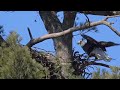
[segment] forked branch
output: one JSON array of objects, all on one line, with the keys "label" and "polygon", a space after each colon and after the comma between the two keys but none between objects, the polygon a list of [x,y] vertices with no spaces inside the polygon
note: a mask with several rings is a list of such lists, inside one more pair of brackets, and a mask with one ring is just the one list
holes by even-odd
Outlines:
[{"label": "forked branch", "polygon": [[[104,19],[96,22],[91,22],[88,26],[88,24],[80,26],[73,27],[66,30],[63,30],[62,32],[47,34],[45,35],[37,38],[35,39],[30,40],[27,44],[28,47],[31,47],[36,44],[45,40],[50,39],[51,39],[65,35],[70,33],[73,32],[80,30],[88,29],[88,28],[99,25],[106,25],[107,26],[114,32],[119,36],[120,36],[120,32],[119,32],[114,28],[110,25],[113,23],[108,22],[107,19],[113,17],[117,17],[115,16],[108,16]],[[120,15],[118,15],[116,16],[120,16]]]}]

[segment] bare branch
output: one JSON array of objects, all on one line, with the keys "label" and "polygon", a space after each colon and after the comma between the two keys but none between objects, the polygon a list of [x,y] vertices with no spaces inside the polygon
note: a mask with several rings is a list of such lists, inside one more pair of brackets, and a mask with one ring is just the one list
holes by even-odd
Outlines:
[{"label": "bare branch", "polygon": [[91,65],[97,65],[105,67],[110,68],[110,66],[106,64],[102,63],[100,63],[93,61],[85,61],[84,63],[84,67]]},{"label": "bare branch", "polygon": [[[70,28],[66,30],[64,30],[61,32],[48,34],[38,38],[32,40],[27,43],[28,48],[29,47],[32,47],[34,45],[47,39],[51,39],[65,35],[75,31],[87,29],[94,26],[101,25],[106,25],[107,26],[114,32],[119,36],[120,36],[120,32],[119,32],[114,28],[111,26],[111,23],[106,21],[108,18],[111,18],[111,16],[107,16],[105,19],[95,22],[91,22],[88,26],[88,24],[80,26]],[[112,15],[112,17],[113,17],[113,16]],[[114,15],[114,17],[115,17],[115,16]]]},{"label": "bare branch", "polygon": [[119,36],[120,36],[120,32],[119,32],[114,28],[110,25],[112,24],[106,21],[103,21],[103,24],[107,26],[114,32]]},{"label": "bare branch", "polygon": [[120,11],[78,11],[81,13],[89,14],[96,15],[107,16],[120,15]]},{"label": "bare branch", "polygon": [[27,46],[30,47],[32,47],[34,45],[47,39],[50,39],[62,36],[62,35],[66,35],[67,34],[75,31],[80,30],[86,29],[90,27],[102,24],[102,22],[100,21],[96,22],[94,22],[90,24],[90,26],[87,25],[74,27],[68,29],[61,32],[49,34],[43,36],[32,40],[29,42],[28,42]]},{"label": "bare branch", "polygon": [[115,15],[113,16],[106,16],[106,18],[102,20],[104,25],[108,26],[109,28],[119,36],[120,36],[120,32],[119,32],[114,28],[110,25],[115,24],[112,22],[107,22],[107,19],[115,17],[120,17],[120,15]]},{"label": "bare branch", "polygon": [[88,16],[85,14],[84,13],[85,17],[86,15],[87,21],[89,24],[90,26],[90,21]]},{"label": "bare branch", "polygon": [[111,16],[105,16],[107,17],[103,20],[106,21],[107,21],[107,19],[115,17],[120,17],[120,15],[115,15]]},{"label": "bare branch", "polygon": [[28,28],[28,32],[31,40],[33,39],[33,37],[29,28],[28,26],[27,30]]},{"label": "bare branch", "polygon": [[110,68],[110,66],[106,64],[94,62],[95,61],[92,61],[87,64],[89,65],[96,65],[103,66],[109,68]]}]

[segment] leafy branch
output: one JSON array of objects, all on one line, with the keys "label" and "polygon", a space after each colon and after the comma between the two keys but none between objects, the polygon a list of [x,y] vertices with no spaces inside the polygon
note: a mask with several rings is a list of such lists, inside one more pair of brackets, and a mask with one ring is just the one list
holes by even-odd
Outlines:
[{"label": "leafy branch", "polygon": [[120,36],[120,32],[114,28],[112,26],[113,23],[108,22],[107,19],[109,18],[116,17],[120,16],[120,15],[116,15],[114,16],[108,16],[104,19],[99,21],[93,22],[92,21],[89,25],[87,24],[80,26],[73,27],[66,30],[63,30],[62,32],[47,34],[46,35],[36,38],[35,38],[29,41],[26,45],[26,46],[31,47],[36,44],[48,39],[51,39],[65,35],[70,33],[73,32],[80,30],[87,29],[91,27],[93,27],[99,25],[104,25],[108,26],[111,30],[119,36]]}]

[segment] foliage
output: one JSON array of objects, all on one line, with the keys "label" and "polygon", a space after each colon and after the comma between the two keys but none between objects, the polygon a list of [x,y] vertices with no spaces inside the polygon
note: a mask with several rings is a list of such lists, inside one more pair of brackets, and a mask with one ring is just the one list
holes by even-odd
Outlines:
[{"label": "foliage", "polygon": [[73,54],[72,66],[74,69],[73,73],[75,76],[79,76],[79,78],[84,79],[86,79],[90,77],[91,75],[91,73],[90,73],[88,68],[91,66],[87,63],[90,63],[90,58],[89,61],[86,54],[81,54],[77,51],[74,51]]},{"label": "foliage", "polygon": [[61,68],[60,64],[59,59],[53,56],[54,55],[50,56],[49,54],[48,58],[49,57],[48,59],[47,56],[48,53],[41,51],[43,52],[39,51],[41,52],[35,51],[33,52],[32,50],[33,55],[32,53],[32,57],[38,62],[41,63],[42,66],[46,68],[48,68],[49,72],[49,79],[62,79],[62,77],[60,73]]},{"label": "foliage", "polygon": [[[8,46],[4,45],[6,44],[4,42],[0,47],[1,52],[0,53],[0,78],[3,79],[40,79],[44,78],[49,79],[61,79],[61,68],[65,66],[67,68],[66,72],[67,72],[69,76],[68,79],[80,79],[88,77],[92,74],[88,72],[86,72],[86,69],[88,69],[90,65],[96,64],[94,61],[96,60],[91,60],[86,57],[87,56],[83,54],[79,54],[79,52],[75,52],[73,56],[73,60],[70,64],[70,66],[68,62],[66,65],[61,65],[59,64],[63,64],[62,59],[56,58],[57,63],[52,63],[50,60],[46,59],[46,53],[42,52],[43,53],[33,54],[37,52],[36,50],[34,53],[31,53],[31,50],[27,47],[20,45],[20,42],[22,38],[17,34],[15,32],[11,32],[9,37],[6,40],[8,44]],[[111,67],[112,72],[109,72],[104,69],[101,71],[99,68],[96,73],[95,71],[93,74],[92,79],[119,79],[120,77],[120,68],[116,67]],[[43,11],[43,14],[40,14],[40,12],[38,12],[42,18],[44,22],[48,22],[46,23],[44,23],[46,28],[49,33],[59,32],[61,29],[59,30],[58,25],[59,22],[56,23],[57,20],[52,13],[46,14]],[[74,27],[75,26],[82,26],[86,25],[86,26],[90,25],[90,21],[88,17],[85,15],[87,19],[86,20],[83,24],[83,22],[76,22],[77,19],[79,19],[78,17],[75,21]],[[66,24],[62,26],[64,26],[68,27],[67,26],[68,23],[69,28],[73,26],[71,20],[75,20],[70,17],[71,15],[72,17],[71,13],[70,16],[68,11],[67,17],[69,17],[69,19],[65,19],[62,16],[61,20],[62,19],[66,20],[63,22],[69,22]],[[94,27],[87,28],[83,30],[80,30],[80,34],[84,34],[90,31],[98,32],[98,31],[95,25]],[[70,41],[67,46],[66,48],[71,46],[68,50],[73,48],[72,47],[72,43]],[[2,26],[0,26],[0,35],[2,35],[3,31],[4,31]],[[57,52],[55,53],[59,52],[61,46],[56,47],[57,43],[55,46]],[[66,42],[64,38],[64,37],[68,35],[64,35],[63,39],[61,39],[61,40]],[[61,42],[58,38],[58,41],[57,38],[55,42]],[[61,56],[62,54],[60,56],[61,58],[66,57],[65,55]],[[64,53],[64,49],[62,47],[63,52],[61,53]],[[64,61],[69,61],[66,59],[64,59]],[[66,39],[71,38],[72,40],[71,36]],[[72,63],[71,69],[70,67],[71,63]],[[97,65],[99,64],[100,66],[100,63],[97,63]],[[63,47],[65,47],[64,45],[63,43]],[[69,58],[69,54],[67,57]],[[52,15],[53,17],[53,18],[51,17]],[[47,17],[42,17],[45,16]],[[54,24],[49,24],[52,23]],[[62,23],[59,24],[61,25]],[[64,30],[66,30],[65,28]],[[35,21],[36,23],[36,20]]]},{"label": "foliage", "polygon": [[[102,63],[98,63],[98,60],[97,62],[93,59],[86,58],[86,55],[84,54],[80,54],[78,53],[80,52],[76,51],[72,54],[74,54],[73,57],[72,66],[74,69],[73,73],[74,75],[79,77],[80,79],[84,78],[82,79],[91,79],[89,78],[94,79],[120,79],[120,67],[110,66]],[[98,68],[96,72],[90,72],[89,69],[91,66],[91,64],[93,69],[94,67],[94,65],[98,65],[106,67],[107,67],[112,71],[107,71],[107,69],[103,69],[101,70]]]},{"label": "foliage", "polygon": [[5,45],[4,42],[0,48],[0,52],[1,50],[0,55],[0,78],[3,79],[35,79],[48,78],[49,73],[48,69],[44,67],[39,63],[34,60],[36,59],[32,59],[29,49],[26,47],[21,46],[18,44],[16,44],[20,42],[19,37],[20,36],[15,33],[16,32],[10,32],[12,33],[8,36],[7,41],[10,46],[8,47],[3,46]]},{"label": "foliage", "polygon": [[95,72],[93,74],[92,79],[120,79],[120,67],[114,67],[116,66],[112,67],[114,66],[111,67],[111,72],[108,71],[104,69],[100,70],[100,68]]},{"label": "foliage", "polygon": [[[54,58],[56,62],[57,63],[48,62],[51,60],[47,60],[46,57],[46,53],[42,52],[41,52],[35,51],[33,55],[28,47],[20,45],[20,41],[23,39],[15,32],[11,32],[9,36],[7,37],[6,42],[7,42],[9,46],[5,46],[5,44],[3,43],[0,48],[0,79],[60,79],[64,78],[61,75],[61,66],[59,60],[59,58]],[[89,66],[89,63],[87,66],[88,60],[86,59],[86,55],[82,54],[78,54],[80,53],[78,51],[74,51],[76,52],[73,52],[73,59],[71,68],[68,69],[69,75],[68,79],[87,79],[92,74],[88,72],[86,72],[86,70]],[[92,79],[120,79],[120,68],[118,67],[111,67],[111,72],[106,71],[108,70],[103,69],[102,72],[99,68],[96,72],[93,72],[91,80]],[[36,53],[38,52],[38,56],[36,57],[34,54]],[[69,68],[69,63],[65,66],[68,66]]]},{"label": "foliage", "polygon": [[[48,62],[51,60],[47,60],[46,57],[46,53],[42,52],[35,51],[34,53],[36,53],[38,52],[39,57],[37,56],[36,58],[31,52],[28,47],[20,45],[21,38],[17,33],[13,32],[12,31],[6,40],[9,46],[5,46],[5,44],[3,43],[0,48],[0,79],[60,79],[64,78],[61,75],[61,66],[59,60],[59,58],[54,58],[56,62],[57,63]],[[71,69],[70,67],[68,71],[69,73],[69,79],[87,79],[91,73],[86,72],[86,68],[87,69],[89,65],[86,64],[88,60],[87,60],[85,55],[79,54],[79,52],[77,51],[73,53],[73,59]],[[120,79],[120,68],[118,67],[111,67],[111,72],[106,71],[108,70],[103,69],[102,72],[99,68],[95,73],[94,71],[91,79]]]}]

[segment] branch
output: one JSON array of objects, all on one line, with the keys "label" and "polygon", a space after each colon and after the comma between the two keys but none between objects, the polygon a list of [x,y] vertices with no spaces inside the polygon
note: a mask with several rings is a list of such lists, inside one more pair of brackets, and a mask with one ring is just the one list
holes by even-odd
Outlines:
[{"label": "branch", "polygon": [[105,67],[110,68],[110,66],[106,64],[100,63],[98,63],[94,61],[89,61],[91,62],[86,61],[82,64],[84,64],[84,67],[91,65],[97,65]]},{"label": "branch", "polygon": [[61,32],[48,34],[38,38],[32,40],[28,42],[27,46],[30,47],[32,47],[34,45],[47,39],[50,39],[62,36],[75,31],[80,30],[86,29],[90,27],[102,24],[102,22],[100,21],[92,23],[91,22],[90,26],[87,25],[74,27],[68,29]]},{"label": "branch", "polygon": [[64,15],[63,24],[62,22],[63,28],[64,30],[69,28],[72,27],[73,27],[75,21],[76,13],[78,12],[74,11],[64,11]]},{"label": "branch", "polygon": [[120,36],[120,32],[118,32],[114,27],[113,29],[112,24],[115,24],[113,23],[107,22],[107,19],[114,17],[119,17],[120,15],[115,15],[113,16],[108,16],[104,19],[103,20],[103,24],[107,26],[114,32],[119,36]]},{"label": "branch", "polygon": [[120,15],[120,11],[78,11],[81,13],[90,14],[95,15],[108,16],[108,15],[111,16],[116,15]]},{"label": "branch", "polygon": [[40,15],[43,22],[45,26],[48,33],[54,33],[63,31],[62,26],[62,24],[58,18],[55,12],[56,11],[39,11],[39,15]]},{"label": "branch", "polygon": [[85,14],[84,13],[85,17],[86,15],[87,21],[89,24],[90,26],[90,21],[88,16]]},{"label": "branch", "polygon": [[95,61],[90,61],[92,62],[88,62],[88,65],[96,65],[103,66],[109,68],[110,68],[110,66],[106,64],[94,62]]},{"label": "branch", "polygon": [[[55,33],[47,34],[43,36],[29,41],[27,44],[28,47],[32,47],[34,45],[47,39],[51,39],[65,35],[75,31],[87,29],[94,26],[101,25],[102,25],[102,24],[107,26],[114,32],[119,36],[120,36],[120,32],[119,32],[111,26],[111,23],[107,22],[107,19],[111,17],[107,16],[105,19],[95,22],[91,22],[88,26],[88,24],[80,26],[70,28],[61,32]],[[113,17],[113,16],[112,15],[112,17]],[[115,17],[115,16],[114,15],[114,17]]]},{"label": "branch", "polygon": [[103,20],[105,21],[110,18],[116,17],[120,17],[120,15],[115,15],[111,16],[106,16],[105,20],[104,18]]},{"label": "branch", "polygon": [[29,28],[28,26],[27,30],[28,28],[28,32],[31,40],[33,39],[33,37]]},{"label": "branch", "polygon": [[111,23],[104,21],[104,23],[103,21],[104,25],[108,26],[109,28],[119,36],[120,36],[120,32],[119,32],[114,28],[111,26]]}]

